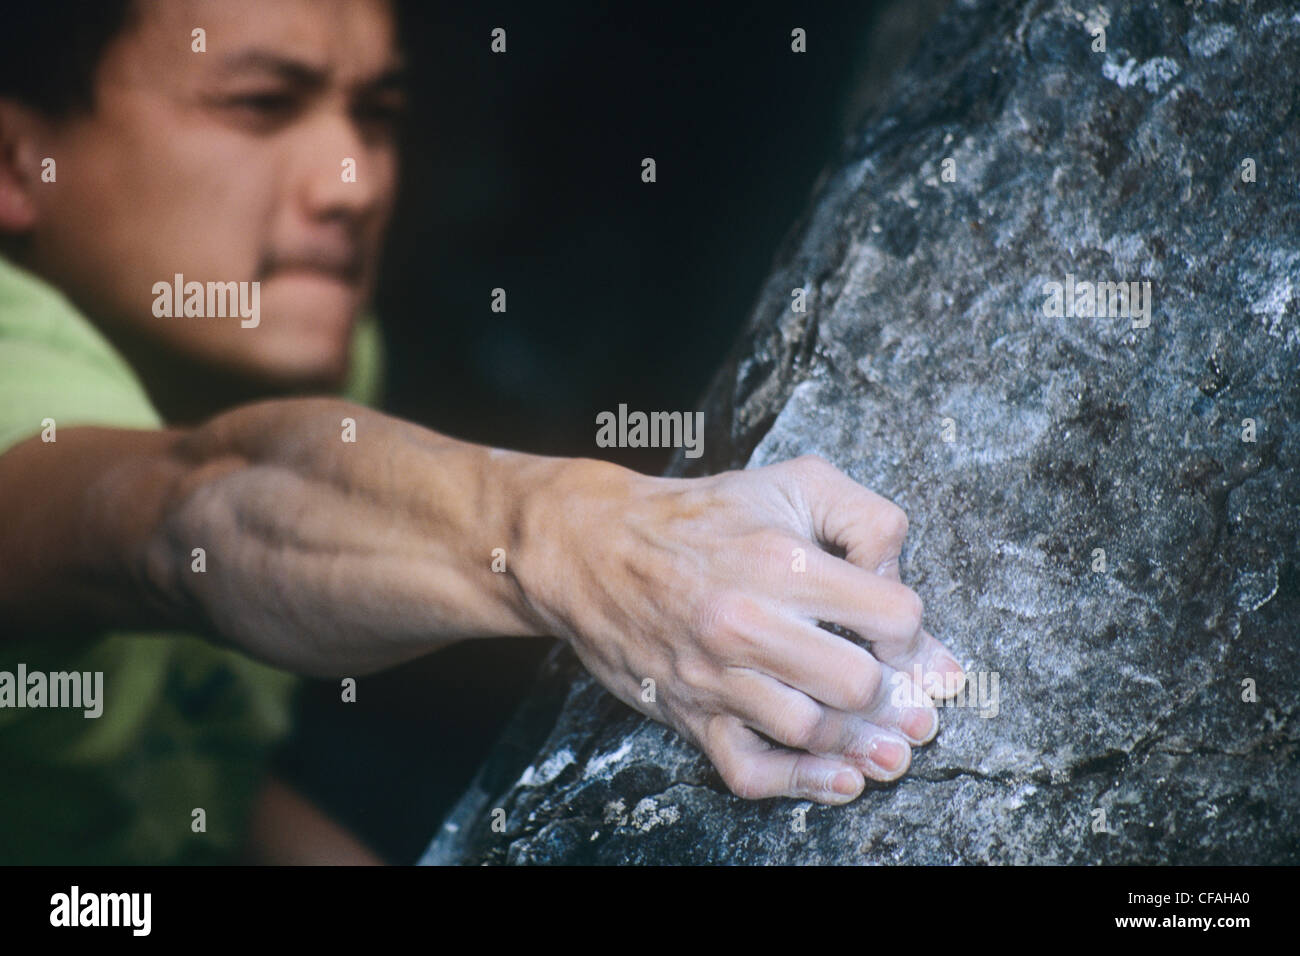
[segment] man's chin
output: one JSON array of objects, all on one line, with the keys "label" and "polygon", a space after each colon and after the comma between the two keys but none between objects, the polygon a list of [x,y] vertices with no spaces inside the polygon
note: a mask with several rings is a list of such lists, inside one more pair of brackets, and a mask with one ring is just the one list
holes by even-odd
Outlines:
[{"label": "man's chin", "polygon": [[309,388],[314,390],[341,387],[346,379],[359,308],[359,298],[354,288],[343,283],[291,275],[278,278],[263,287],[259,328],[245,330],[252,338],[253,351],[247,357],[264,378],[282,388]]},{"label": "man's chin", "polygon": [[344,387],[350,367],[350,340],[336,341],[304,336],[263,348],[252,357],[246,368],[251,375],[276,391],[286,392],[305,391],[336,391]]},{"label": "man's chin", "polygon": [[318,317],[296,326],[282,315],[279,321],[264,319],[262,328],[249,330],[244,334],[257,337],[246,340],[250,345],[236,363],[244,374],[277,391],[337,391],[345,384],[350,367],[355,318],[344,321],[325,321]]}]

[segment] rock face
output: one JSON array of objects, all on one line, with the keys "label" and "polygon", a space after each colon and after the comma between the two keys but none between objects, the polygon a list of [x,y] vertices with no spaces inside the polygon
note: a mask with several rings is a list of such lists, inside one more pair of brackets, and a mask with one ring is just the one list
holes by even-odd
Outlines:
[{"label": "rock face", "polygon": [[[976,0],[951,7],[836,162],[780,256],[745,334],[706,399],[706,458],[676,463],[678,474],[755,466],[814,451],[904,508],[912,520],[902,577],[925,601],[927,628],[956,651],[985,692],[941,713],[943,728],[902,780],[838,809],[781,799],[750,803],[731,796],[706,759],[678,736],[605,695],[566,651],[552,657],[530,700],[430,847],[426,863],[1300,863],[1298,460],[1300,456],[1300,186],[1300,15],[1289,1],[1085,4]],[[1084,281],[1150,283],[1149,315],[1085,315]],[[1049,283],[1074,286],[1075,299],[1056,315]],[[793,289],[807,289],[807,312],[793,311]]]}]

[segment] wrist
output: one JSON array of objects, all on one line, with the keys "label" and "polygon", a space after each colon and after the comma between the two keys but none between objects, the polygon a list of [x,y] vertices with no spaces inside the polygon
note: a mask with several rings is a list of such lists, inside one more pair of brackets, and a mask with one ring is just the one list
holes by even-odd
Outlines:
[{"label": "wrist", "polygon": [[634,484],[644,476],[610,462],[589,458],[545,458],[538,461],[535,470],[519,469],[522,480],[512,527],[511,553],[515,555],[513,571],[526,612],[537,633],[569,640],[579,617],[571,605],[584,573],[599,573],[599,569],[587,568],[589,543],[607,534],[631,495]]}]

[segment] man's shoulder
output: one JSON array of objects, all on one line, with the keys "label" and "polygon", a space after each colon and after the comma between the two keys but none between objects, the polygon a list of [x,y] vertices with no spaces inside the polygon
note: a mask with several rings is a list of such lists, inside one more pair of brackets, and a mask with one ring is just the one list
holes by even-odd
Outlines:
[{"label": "man's shoulder", "polygon": [[348,378],[341,394],[346,399],[366,406],[377,407],[381,402],[385,381],[385,347],[379,320],[373,312],[365,312],[359,318],[352,342]]},{"label": "man's shoulder", "polygon": [[135,373],[107,339],[59,291],[38,277],[0,256],[0,452],[48,428],[47,420],[54,423],[56,441],[58,427],[88,424],[132,428],[157,428],[163,423]]}]

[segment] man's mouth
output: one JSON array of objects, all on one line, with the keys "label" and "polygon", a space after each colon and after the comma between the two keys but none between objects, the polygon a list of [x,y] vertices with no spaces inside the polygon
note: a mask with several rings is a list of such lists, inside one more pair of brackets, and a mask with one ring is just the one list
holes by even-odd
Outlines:
[{"label": "man's mouth", "polygon": [[333,280],[352,285],[360,281],[364,271],[364,262],[360,253],[343,249],[317,248],[304,250],[272,259],[263,274],[268,280],[290,275],[302,275]]}]

